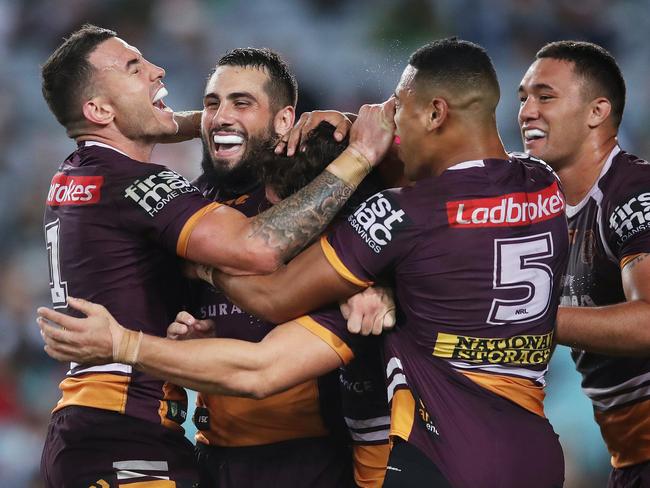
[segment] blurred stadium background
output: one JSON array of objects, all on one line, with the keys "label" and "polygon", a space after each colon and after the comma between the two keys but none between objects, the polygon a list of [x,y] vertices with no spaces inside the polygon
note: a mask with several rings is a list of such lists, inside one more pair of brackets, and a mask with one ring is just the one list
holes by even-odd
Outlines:
[{"label": "blurred stadium background", "polygon": [[[117,30],[118,34],[143,52],[146,57],[167,70],[168,104],[177,109],[200,108],[204,82],[216,59],[232,47],[267,46],[280,52],[292,65],[300,84],[299,112],[323,107],[355,112],[362,103],[381,101],[392,93],[409,53],[427,40],[455,34],[486,46],[495,63],[503,90],[498,122],[507,147],[513,151],[522,148],[516,124],[518,83],[538,48],[547,41],[561,39],[584,39],[602,44],[617,57],[627,82],[628,98],[621,139],[624,149],[650,158],[650,49],[645,37],[650,28],[650,2],[646,0],[375,0],[268,0],[259,2],[226,0],[0,0],[0,234],[0,447],[0,485],[7,488],[41,487],[37,468],[50,410],[58,398],[57,384],[66,368],[45,356],[34,319],[36,306],[50,303],[46,255],[42,234],[43,205],[50,177],[73,146],[46,107],[40,92],[39,66],[65,35],[86,21]],[[605,487],[609,466],[608,458],[566,348],[558,348],[551,364],[546,409],[566,451],[566,488]],[[200,143],[196,141],[173,146],[158,146],[154,160],[168,164],[191,179],[199,173]],[[195,429],[187,422],[188,436]]]}]

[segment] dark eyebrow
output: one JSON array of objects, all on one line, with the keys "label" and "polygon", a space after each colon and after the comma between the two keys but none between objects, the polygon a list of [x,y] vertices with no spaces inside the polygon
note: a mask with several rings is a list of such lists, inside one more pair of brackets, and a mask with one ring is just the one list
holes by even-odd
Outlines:
[{"label": "dark eyebrow", "polygon": [[231,100],[239,98],[247,98],[252,100],[257,101],[257,99],[254,95],[249,92],[234,92],[227,95],[227,99]]},{"label": "dark eyebrow", "polygon": [[[550,85],[545,83],[538,83],[531,86],[532,91],[533,90],[543,90],[545,89],[550,90],[554,90],[553,86]],[[519,85],[519,92],[524,91],[523,85]]]},{"label": "dark eyebrow", "polygon": [[138,56],[138,57],[130,59],[126,64],[126,70],[129,71],[130,71],[132,67],[137,65],[140,64],[141,60],[141,56]]}]

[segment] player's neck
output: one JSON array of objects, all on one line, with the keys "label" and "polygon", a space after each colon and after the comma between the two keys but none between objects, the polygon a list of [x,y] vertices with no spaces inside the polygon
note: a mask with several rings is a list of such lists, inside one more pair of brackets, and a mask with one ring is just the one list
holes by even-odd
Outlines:
[{"label": "player's neck", "polygon": [[497,131],[490,131],[484,135],[473,137],[468,141],[466,132],[457,140],[452,142],[449,151],[440,151],[446,155],[436,166],[435,173],[439,175],[448,168],[462,162],[468,161],[490,159],[507,159],[508,157],[499,135]]},{"label": "player's neck", "polygon": [[571,205],[576,205],[582,201],[590,191],[596,183],[611,152],[618,143],[615,135],[611,137],[594,141],[587,141],[581,147],[579,152],[572,156],[571,160],[557,166],[557,173],[562,183],[567,203]]},{"label": "player's neck", "polygon": [[125,154],[132,159],[146,163],[150,163],[152,153],[155,143],[151,143],[129,139],[121,135],[94,133],[85,134],[76,138],[76,142],[89,141],[96,141],[110,146]]}]

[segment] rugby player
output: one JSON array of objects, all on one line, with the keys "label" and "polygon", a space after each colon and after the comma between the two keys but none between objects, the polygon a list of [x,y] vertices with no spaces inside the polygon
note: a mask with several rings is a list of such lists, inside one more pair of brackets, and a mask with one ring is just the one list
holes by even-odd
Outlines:
[{"label": "rugby player", "polygon": [[[348,447],[331,434],[340,434],[336,425],[343,414],[353,442],[354,476],[357,486],[381,486],[388,455],[388,415],[380,354],[380,341],[369,341],[360,356],[347,367],[296,386],[284,392],[260,400],[220,395],[200,395],[194,421],[201,430],[197,437],[199,468],[207,473],[201,485],[212,486],[219,480],[219,486],[345,486],[351,483],[344,478],[352,459]],[[254,164],[261,170],[252,172],[248,180],[253,182],[253,190],[239,196],[228,194],[235,208],[256,210],[260,205],[268,205],[263,195],[273,204],[288,197],[307,184],[322,171],[328,161],[335,159],[347,146],[347,140],[337,143],[333,136],[335,128],[324,122],[306,136],[299,152],[293,157],[276,155],[270,150],[258,154]],[[218,290],[206,288],[192,314],[181,312],[168,330],[168,336],[181,339],[206,336],[207,328],[211,336],[243,339],[259,342],[275,326],[243,312]],[[349,214],[358,203],[381,187],[380,176],[375,173],[365,180],[341,212]],[[230,63],[244,54],[237,50],[226,57]],[[338,409],[340,389],[343,412]],[[217,191],[228,191],[219,186]]]},{"label": "rugby player", "polygon": [[[384,118],[383,107],[367,107],[358,119],[348,149],[302,192],[252,219],[227,206],[208,200],[181,176],[149,160],[156,140],[177,134],[178,127],[171,110],[162,101],[167,92],[163,84],[164,70],[147,61],[137,49],[118,38],[113,31],[88,25],[73,34],[53,52],[42,68],[43,94],[52,112],[79,147],[64,161],[52,180],[45,213],[45,234],[50,265],[50,286],[54,308],[66,309],[68,295],[78,295],[107,305],[128,328],[162,336],[180,308],[178,256],[212,265],[236,273],[270,272],[318,235],[391,142],[390,133],[376,121]],[[186,397],[183,390],[135,370],[123,360],[137,351],[139,339],[125,336],[115,362],[98,368],[74,362],[60,386],[62,397],[54,410],[43,453],[41,468],[47,486],[62,487],[121,485],[136,481],[148,486],[168,479],[168,486],[191,486],[197,480],[191,445],[183,438],[181,425],[186,413]],[[210,130],[209,150],[224,156],[247,152],[253,144],[252,135],[243,130]],[[276,133],[289,129],[293,121],[293,105],[278,111],[272,122]],[[207,92],[203,122],[214,116],[212,94]],[[254,109],[268,108],[268,99],[254,100],[242,93]],[[384,139],[386,147],[378,149],[376,138]]]},{"label": "rugby player", "polygon": [[[261,400],[198,393],[194,422],[198,429],[196,451],[202,486],[239,487],[295,486],[308,487],[352,486],[352,458],[340,422],[338,379],[334,373],[298,385],[285,392]],[[286,63],[275,53],[266,49],[234,49],[221,58],[207,84],[202,132],[204,152],[202,163],[203,172],[196,183],[203,194],[211,200],[228,205],[248,216],[253,216],[270,207],[260,176],[264,160],[283,166],[277,168],[302,175],[293,179],[293,193],[304,186],[320,173],[328,161],[335,159],[342,151],[314,154],[319,163],[317,174],[305,174],[305,165],[298,164],[312,154],[303,151],[296,159],[270,157],[274,143],[293,125],[293,116],[297,98],[297,84]],[[242,311],[222,293],[202,281],[195,281],[189,292],[190,315],[183,311],[168,331],[168,336],[183,338],[209,320],[211,333],[219,337],[259,342],[275,326]],[[213,143],[212,133],[228,136],[235,134],[248,134],[249,147],[244,152]],[[274,120],[287,117],[288,124],[275,125]],[[195,317],[201,322],[189,321]]]},{"label": "rugby player", "polygon": [[648,331],[650,320],[650,224],[650,166],[648,162],[622,150],[618,144],[617,135],[625,104],[625,82],[614,58],[602,47],[588,42],[560,41],[543,46],[521,81],[519,119],[525,150],[549,163],[559,174],[566,196],[570,235],[570,257],[557,320],[556,341],[574,348],[571,354],[582,377],[582,389],[592,401],[595,417],[611,455],[610,487],[650,486],[650,358],[650,335]]},{"label": "rugby player", "polygon": [[[563,482],[563,458],[559,442],[543,412],[543,390],[568,243],[563,197],[554,173],[544,164],[523,155],[507,155],[502,145],[494,119],[500,91],[493,65],[483,49],[466,41],[447,39],[425,45],[412,55],[395,92],[397,134],[407,177],[415,182],[412,186],[378,193],[367,200],[348,219],[277,272],[269,276],[237,277],[203,269],[204,278],[215,281],[239,305],[272,320],[286,320],[293,315],[355,292],[379,280],[393,280],[401,312],[396,330],[385,338],[386,375],[392,408],[390,432],[394,442],[384,486],[449,486],[560,487]],[[364,338],[347,332],[336,309],[324,309],[278,326],[257,345],[218,338],[177,343],[148,335],[130,361],[135,368],[201,390],[263,398],[351,361]],[[74,359],[101,363],[114,360],[113,336],[131,335],[102,306],[74,299],[73,306],[88,315],[83,320],[41,307],[39,321],[49,355],[61,360]],[[50,319],[68,330],[49,324]]]}]

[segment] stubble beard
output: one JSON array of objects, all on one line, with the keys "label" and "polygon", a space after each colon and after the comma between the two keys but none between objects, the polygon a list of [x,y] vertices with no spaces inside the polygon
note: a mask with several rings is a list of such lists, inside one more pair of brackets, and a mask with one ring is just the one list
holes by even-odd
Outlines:
[{"label": "stubble beard", "polygon": [[209,182],[211,186],[229,194],[238,195],[258,184],[261,177],[261,162],[268,153],[273,151],[277,140],[271,123],[263,135],[255,136],[249,136],[246,142],[246,149],[240,160],[230,167],[228,160],[213,158],[208,141],[202,135],[202,147],[203,153],[201,165],[203,171],[201,178]]}]

